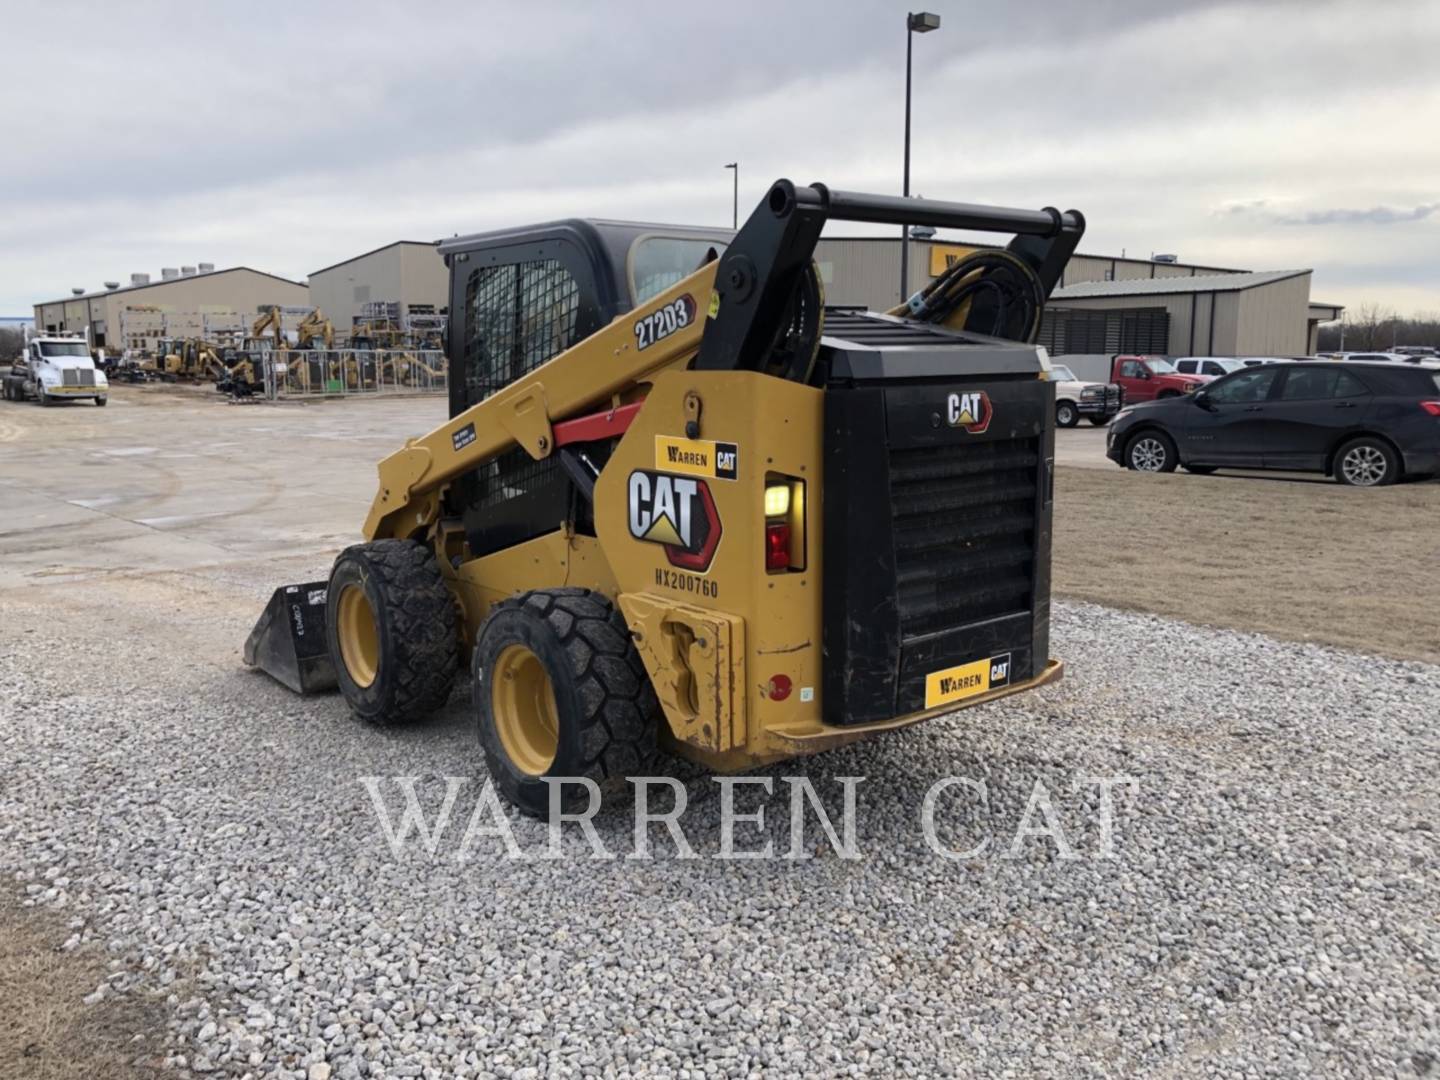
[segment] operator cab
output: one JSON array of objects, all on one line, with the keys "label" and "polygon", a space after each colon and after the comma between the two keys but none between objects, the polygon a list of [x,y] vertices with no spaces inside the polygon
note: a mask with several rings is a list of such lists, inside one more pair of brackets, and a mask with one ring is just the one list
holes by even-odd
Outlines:
[{"label": "operator cab", "polygon": [[[587,219],[566,220],[443,240],[438,246],[450,269],[450,324],[448,342],[450,413],[453,417],[530,372],[723,253],[735,234],[731,230]],[[538,461],[518,447],[458,481],[452,494],[473,552],[481,555],[549,532],[570,513],[571,487],[555,455]],[[586,513],[575,523],[583,532],[593,528]]]}]

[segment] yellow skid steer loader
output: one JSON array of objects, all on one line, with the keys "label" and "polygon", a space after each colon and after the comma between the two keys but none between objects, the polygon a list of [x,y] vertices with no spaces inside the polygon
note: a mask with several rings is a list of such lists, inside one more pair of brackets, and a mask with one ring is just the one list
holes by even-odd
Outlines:
[{"label": "yellow skid steer loader", "polygon": [[[362,542],[341,552],[327,581],[280,587],[246,643],[246,659],[302,693],[337,684],[356,717],[381,725],[414,721],[445,704],[462,663],[469,661],[479,738],[497,788],[529,814],[548,811],[547,777],[592,777],[605,791],[646,767],[658,745],[724,772],[816,752],[1044,684],[1062,673],[1048,653],[1054,409],[1045,351],[1035,345],[1044,303],[1085,229],[1082,215],[859,194],[779,180],[738,232],[576,220],[446,240],[439,246],[451,273],[449,357],[452,419],[383,459]],[[976,249],[890,313],[825,308],[813,252],[829,219],[1013,233],[1006,247]],[[568,785],[564,805],[584,800],[584,788]]]}]

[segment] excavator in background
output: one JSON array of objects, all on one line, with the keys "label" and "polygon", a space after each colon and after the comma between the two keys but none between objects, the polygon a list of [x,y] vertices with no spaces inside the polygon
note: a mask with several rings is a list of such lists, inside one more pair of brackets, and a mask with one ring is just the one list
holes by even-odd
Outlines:
[{"label": "excavator in background", "polygon": [[[660,746],[721,772],[818,752],[1048,684],[1063,672],[1048,652],[1055,409],[1045,350],[1036,345],[1044,304],[1085,229],[1082,215],[855,193],[777,180],[738,232],[580,220],[453,238],[439,247],[450,271],[450,420],[384,458],[361,541],[339,553],[328,579],[279,587],[245,644],[245,659],[301,693],[338,685],[354,716],[375,724],[410,724],[446,705],[458,672],[469,670],[479,743],[497,790],[526,813],[544,817],[553,801],[572,812],[590,798],[577,777],[612,792],[646,771]],[[825,308],[814,247],[827,220],[1014,234],[1005,247],[973,251],[889,313]]]},{"label": "excavator in background", "polygon": [[316,308],[305,316],[296,330],[297,347],[303,350],[332,350],[335,346],[335,335],[333,325],[320,308]]},{"label": "excavator in background", "polygon": [[181,380],[198,381],[208,378],[217,378],[224,370],[224,366],[214,348],[199,338],[163,338],[158,341],[154,359],[140,364],[141,370],[165,381],[173,382]]}]

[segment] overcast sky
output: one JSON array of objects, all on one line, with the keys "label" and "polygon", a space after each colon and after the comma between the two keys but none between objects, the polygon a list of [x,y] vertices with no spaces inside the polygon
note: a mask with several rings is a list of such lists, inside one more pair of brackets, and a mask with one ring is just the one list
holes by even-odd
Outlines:
[{"label": "overcast sky", "polygon": [[[859,190],[899,191],[906,5],[876,2],[575,3],[149,2],[75,4],[49,0],[7,4],[5,72],[0,92],[5,167],[0,168],[0,315],[29,313],[32,303],[182,263],[242,264],[293,278],[396,239],[424,239],[565,215],[729,224],[731,160],[741,162],[741,217],[777,176]],[[1253,269],[1315,268],[1312,298],[1352,306],[1377,301],[1405,313],[1440,310],[1440,2],[1220,3],[1137,0],[988,3],[934,0],[942,29],[916,39],[912,190],[931,198],[1082,209],[1090,225],[1081,250],[1106,254],[1176,252],[1182,260]]]}]

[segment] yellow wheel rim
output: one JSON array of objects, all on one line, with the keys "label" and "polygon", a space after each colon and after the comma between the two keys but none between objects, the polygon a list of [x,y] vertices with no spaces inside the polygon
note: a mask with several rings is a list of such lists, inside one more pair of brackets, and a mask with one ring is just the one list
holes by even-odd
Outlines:
[{"label": "yellow wheel rim", "polygon": [[522,645],[510,645],[501,652],[494,665],[491,684],[492,713],[503,749],[514,765],[522,772],[534,776],[544,775],[554,762],[558,746],[558,715],[553,687],[544,666],[536,654]]},{"label": "yellow wheel rim", "polygon": [[379,665],[379,634],[374,612],[368,597],[360,585],[348,585],[342,589],[337,607],[337,634],[342,660],[352,683],[361,688],[368,688],[375,680]]}]

